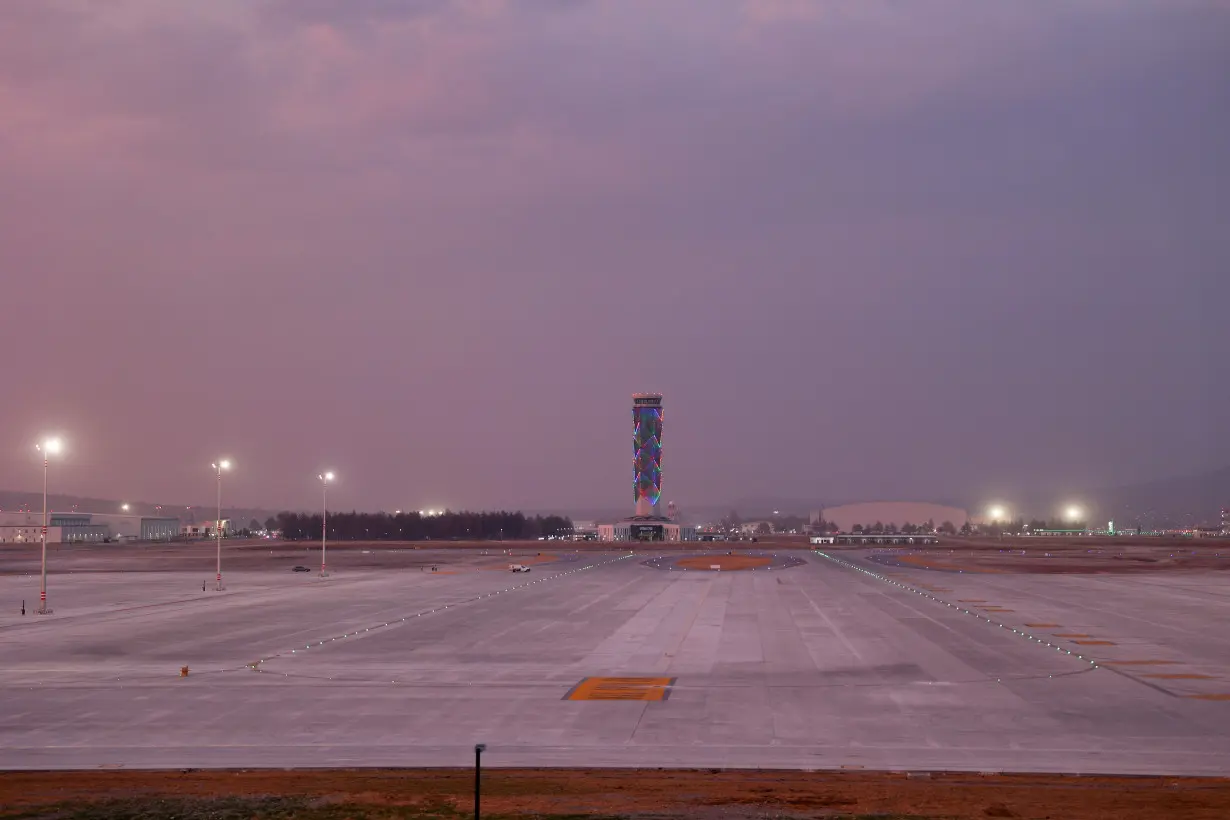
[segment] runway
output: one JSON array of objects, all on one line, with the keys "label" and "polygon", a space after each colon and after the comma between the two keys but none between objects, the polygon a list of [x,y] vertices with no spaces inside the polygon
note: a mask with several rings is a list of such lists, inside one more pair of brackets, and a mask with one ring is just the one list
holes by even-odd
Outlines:
[{"label": "runway", "polygon": [[460,560],[448,551],[418,555],[441,569],[348,567],[341,551],[332,578],[265,568],[231,573],[224,593],[201,591],[201,572],[86,572],[53,575],[54,616],[21,616],[13,605],[38,578],[0,575],[0,769],[423,766],[469,765],[474,742],[489,744],[484,765],[1016,771],[1144,774],[1224,774],[1230,761],[1230,641],[1218,627],[1230,617],[1230,594],[1214,578],[1193,574],[1119,576],[955,574],[881,565],[857,549],[822,554],[800,551],[771,571],[663,571],[650,565],[654,552],[560,554],[523,575],[500,570],[502,558]]}]

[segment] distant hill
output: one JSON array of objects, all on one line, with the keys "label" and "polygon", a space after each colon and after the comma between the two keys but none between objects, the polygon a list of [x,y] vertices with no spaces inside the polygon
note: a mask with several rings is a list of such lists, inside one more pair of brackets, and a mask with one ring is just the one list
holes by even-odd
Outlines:
[{"label": "distant hill", "polygon": [[1186,526],[1213,525],[1219,522],[1221,507],[1230,506],[1230,466],[1207,473],[1163,479],[1089,492],[1088,497],[1106,519],[1132,526]]}]

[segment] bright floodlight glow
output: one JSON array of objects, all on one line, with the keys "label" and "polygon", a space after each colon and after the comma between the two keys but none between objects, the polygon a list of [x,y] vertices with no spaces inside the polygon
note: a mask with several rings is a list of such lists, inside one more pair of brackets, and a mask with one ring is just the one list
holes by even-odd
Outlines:
[{"label": "bright floodlight glow", "polygon": [[45,439],[39,448],[46,454],[57,454],[61,452],[63,448],[63,443],[61,439],[57,437]]},{"label": "bright floodlight glow", "polygon": [[1066,518],[1070,521],[1075,521],[1080,520],[1083,516],[1083,512],[1080,507],[1073,505],[1067,508],[1065,512]]},{"label": "bright floodlight glow", "polygon": [[1006,516],[1006,510],[1001,506],[996,506],[990,507],[989,514],[991,520],[996,521],[1003,520]]},{"label": "bright floodlight glow", "polygon": [[126,512],[130,510],[130,505],[126,503],[125,503],[121,505],[121,510]]},{"label": "bright floodlight glow", "polygon": [[335,476],[333,472],[327,471],[320,476],[321,480],[326,482],[334,480]]},{"label": "bright floodlight glow", "polygon": [[219,470],[229,470],[231,466],[231,461],[224,459],[211,466],[213,466]]}]

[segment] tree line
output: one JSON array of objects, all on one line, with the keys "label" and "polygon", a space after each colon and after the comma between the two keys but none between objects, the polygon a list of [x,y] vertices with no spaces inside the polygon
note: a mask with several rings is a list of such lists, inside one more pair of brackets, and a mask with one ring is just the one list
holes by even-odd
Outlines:
[{"label": "tree line", "polygon": [[[416,512],[392,514],[384,513],[330,513],[327,520],[328,538],[332,540],[381,540],[404,541],[446,540],[532,540],[564,534],[573,528],[570,518],[552,515],[531,517],[519,512],[447,512],[437,515],[425,516]],[[280,512],[274,521],[266,521],[266,528],[279,530],[284,540],[307,540],[320,538],[322,533],[322,514]]]}]

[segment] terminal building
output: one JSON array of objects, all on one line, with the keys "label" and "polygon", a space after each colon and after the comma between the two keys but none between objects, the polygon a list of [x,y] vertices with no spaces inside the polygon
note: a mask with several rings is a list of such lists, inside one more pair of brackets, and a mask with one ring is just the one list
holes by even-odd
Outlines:
[{"label": "terminal building", "polygon": [[662,472],[661,465],[663,424],[662,395],[657,393],[638,393],[633,395],[633,470],[634,512],[631,517],[612,523],[598,524],[598,538],[602,541],[673,541],[696,540],[697,536],[694,528],[682,525],[675,515],[662,515],[660,508],[662,489]]}]

